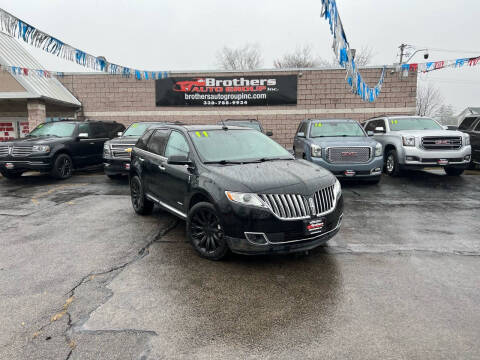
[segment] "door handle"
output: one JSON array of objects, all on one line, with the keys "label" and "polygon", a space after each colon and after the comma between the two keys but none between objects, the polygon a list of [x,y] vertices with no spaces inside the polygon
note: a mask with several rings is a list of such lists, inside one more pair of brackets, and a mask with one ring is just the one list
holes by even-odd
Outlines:
[{"label": "door handle", "polygon": [[165,171],[165,167],[162,165],[158,165],[158,168],[163,171]]}]

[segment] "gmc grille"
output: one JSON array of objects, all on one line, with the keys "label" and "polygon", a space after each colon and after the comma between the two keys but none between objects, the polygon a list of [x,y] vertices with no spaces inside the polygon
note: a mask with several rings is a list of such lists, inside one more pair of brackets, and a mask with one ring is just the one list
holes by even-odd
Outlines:
[{"label": "gmc grille", "polygon": [[332,186],[322,189],[316,192],[310,197],[306,197],[302,195],[294,194],[259,194],[260,197],[269,209],[280,219],[289,220],[307,218],[311,216],[320,215],[329,212],[334,209],[335,203],[334,186]]},{"label": "gmc grille", "polygon": [[456,150],[462,147],[462,137],[423,137],[421,143],[422,147],[426,150]]},{"label": "gmc grille", "polygon": [[9,147],[4,145],[2,146],[0,146],[0,157],[2,157],[7,156],[9,151]]},{"label": "gmc grille", "polygon": [[327,152],[327,160],[332,163],[365,163],[369,161],[371,156],[371,147],[335,147],[333,148],[329,148]]},{"label": "gmc grille", "polygon": [[31,155],[33,151],[33,146],[19,146],[15,145],[13,146],[12,155],[14,157],[25,157]]},{"label": "gmc grille", "polygon": [[112,157],[116,159],[126,160],[130,160],[131,156],[131,153],[124,151],[129,148],[133,148],[136,144],[111,144]]}]

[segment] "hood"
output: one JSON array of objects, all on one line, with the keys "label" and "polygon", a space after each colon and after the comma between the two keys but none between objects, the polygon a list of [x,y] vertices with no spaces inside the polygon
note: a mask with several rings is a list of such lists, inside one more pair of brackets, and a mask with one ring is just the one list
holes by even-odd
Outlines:
[{"label": "hood", "polygon": [[364,146],[375,147],[378,141],[366,136],[361,137],[334,137],[312,138],[310,139],[313,143],[322,147],[335,147]]},{"label": "hood", "polygon": [[50,145],[56,143],[61,143],[66,141],[66,139],[72,139],[68,137],[62,137],[46,136],[44,137],[28,137],[19,139],[11,140],[5,143],[5,144],[21,146],[30,145]]},{"label": "hood", "polygon": [[136,144],[138,140],[141,137],[133,136],[123,136],[125,137],[119,137],[108,140],[109,145],[110,144]]},{"label": "hood", "polygon": [[391,132],[392,136],[394,134],[401,136],[410,136],[421,137],[425,136],[452,137],[461,137],[465,135],[461,132],[460,131],[444,130],[405,130],[403,131],[399,131]]},{"label": "hood", "polygon": [[227,190],[240,192],[263,193],[288,193],[299,194],[307,196],[312,194],[321,188],[334,184],[335,178],[330,172],[312,163],[302,160],[280,160],[278,161],[270,161],[262,163],[256,163],[240,165],[207,165],[210,179],[217,182]]}]

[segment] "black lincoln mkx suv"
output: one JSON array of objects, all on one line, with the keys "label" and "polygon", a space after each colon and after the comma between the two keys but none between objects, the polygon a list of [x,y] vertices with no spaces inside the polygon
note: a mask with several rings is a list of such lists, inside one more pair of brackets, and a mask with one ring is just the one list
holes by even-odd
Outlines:
[{"label": "black lincoln mkx suv", "polygon": [[141,215],[151,213],[154,203],[186,221],[187,236],[196,251],[203,257],[214,260],[222,259],[230,251],[243,254],[262,254],[306,251],[325,243],[339,231],[343,214],[343,199],[339,182],[329,171],[304,160],[296,160],[290,153],[277,143],[258,131],[246,128],[209,125],[193,126],[166,125],[161,127],[148,129],[138,141],[132,152],[130,175],[131,198],[134,210]]}]

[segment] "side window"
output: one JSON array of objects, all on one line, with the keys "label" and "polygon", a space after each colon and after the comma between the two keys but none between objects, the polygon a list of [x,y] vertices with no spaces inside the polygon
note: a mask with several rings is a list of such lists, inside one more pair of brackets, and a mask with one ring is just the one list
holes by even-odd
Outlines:
[{"label": "side window", "polygon": [[298,131],[297,129],[297,134],[303,132],[305,136],[308,134],[306,134],[308,127],[308,123],[306,122],[302,122],[299,126]]},{"label": "side window", "polygon": [[376,126],[377,121],[375,120],[373,121],[368,122],[368,123],[365,128],[366,131],[374,131],[374,130]]},{"label": "side window", "polygon": [[475,128],[474,127],[474,131],[479,132],[480,132],[480,118],[477,119],[479,120]]},{"label": "side window", "polygon": [[91,128],[91,132],[90,137],[99,139],[100,138],[108,138],[108,134],[106,129],[102,123],[91,123],[90,128]]},{"label": "side window", "polygon": [[388,129],[386,127],[385,120],[381,119],[382,120],[378,120],[376,126],[374,127],[380,127],[384,128],[384,130]]},{"label": "side window", "polygon": [[458,128],[460,130],[466,130],[470,129],[470,128],[476,119],[476,117],[468,117],[464,119]]},{"label": "side window", "polygon": [[147,150],[158,155],[164,156],[164,153],[165,147],[170,131],[169,129],[159,129],[154,132],[152,136],[151,136],[147,146]]},{"label": "side window", "polygon": [[88,137],[92,137],[92,135],[90,131],[90,124],[86,123],[82,123],[78,125],[78,134],[82,133],[86,133],[90,136]]},{"label": "side window", "polygon": [[184,136],[180,133],[176,131],[172,131],[165,149],[165,157],[178,156],[188,156],[189,152],[189,146]]},{"label": "side window", "polygon": [[148,130],[140,137],[135,146],[143,150],[147,150],[147,144],[149,139],[153,132],[153,130]]}]

